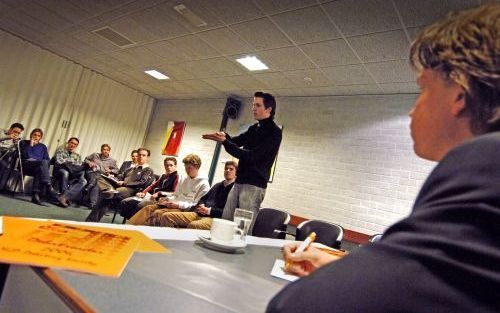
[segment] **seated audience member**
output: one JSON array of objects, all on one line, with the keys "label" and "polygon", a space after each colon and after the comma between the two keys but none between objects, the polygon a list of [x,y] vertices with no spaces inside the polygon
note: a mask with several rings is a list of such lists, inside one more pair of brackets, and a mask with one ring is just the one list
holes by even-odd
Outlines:
[{"label": "seated audience member", "polygon": [[4,169],[8,167],[10,163],[17,153],[16,146],[19,140],[21,134],[25,127],[20,123],[13,123],[8,130],[0,129],[0,175]]},{"label": "seated audience member", "polygon": [[129,161],[124,161],[119,169],[119,173],[121,173],[125,172],[125,170],[136,165],[137,163],[138,155],[138,151],[136,150],[132,150],[131,155],[131,160]]},{"label": "seated audience member", "polygon": [[158,211],[156,217],[160,217],[162,213],[170,211],[184,211],[197,204],[200,199],[209,191],[210,187],[207,178],[199,176],[199,169],[201,165],[201,159],[196,154],[188,154],[183,160],[187,177],[182,178],[171,198],[167,197],[160,199],[157,204],[148,205],[143,208],[133,216],[131,218],[127,223],[135,225],[159,225],[159,219],[153,221],[153,212]]},{"label": "seated audience member", "polygon": [[380,241],[365,246],[336,262],[331,262],[336,258],[314,248],[296,254],[297,243],[284,247],[284,257],[290,262],[289,271],[305,277],[286,286],[269,304],[266,312],[347,312],[478,312],[487,313],[500,312],[498,292],[500,285],[500,191],[500,12],[500,4],[489,4],[481,7],[452,14],[428,27],[415,39],[410,51],[410,63],[417,69],[420,94],[410,114],[413,145],[416,154],[425,159],[439,162],[423,185],[410,215],[389,228]]},{"label": "seated audience member", "polygon": [[154,180],[154,173],[147,163],[148,158],[150,154],[149,150],[141,147],[138,151],[138,162],[136,166],[129,168],[122,174],[120,174],[115,178],[111,176],[99,175],[97,184],[100,190],[98,204],[91,212],[85,221],[97,222],[101,219],[110,204],[111,200],[117,203],[124,199],[133,195],[144,188]]},{"label": "seated audience member", "polygon": [[[84,176],[86,171],[82,165],[82,157],[75,151],[79,144],[79,139],[75,137],[71,137],[64,147],[60,147],[56,150],[54,158],[55,158],[53,173],[54,178],[58,181],[59,189],[62,195],[58,200],[59,204],[65,207],[69,206],[69,200],[77,197],[81,192],[87,181]],[[70,187],[70,181],[77,181]]]},{"label": "seated audience member", "polygon": [[49,197],[56,198],[58,194],[53,189],[50,183],[50,175],[49,170],[50,160],[48,154],[47,147],[39,141],[43,138],[43,131],[39,128],[34,128],[30,134],[30,140],[23,140],[19,143],[21,155],[23,175],[34,176],[32,196],[32,202],[41,206],[40,193],[43,192],[48,193]]},{"label": "seated audience member", "polygon": [[118,174],[117,161],[110,156],[111,147],[107,144],[101,144],[101,153],[94,153],[86,157],[84,161],[87,166],[87,170],[86,175],[88,182],[87,189],[89,193],[89,209],[94,209],[97,203],[99,194],[99,187],[97,183],[100,175],[114,176]]},{"label": "seated audience member", "polygon": [[234,184],[236,177],[237,164],[233,161],[226,161],[224,169],[224,180],[214,185],[205,196],[201,198],[197,205],[190,208],[188,212],[166,212],[161,215],[160,220],[160,226],[173,227],[184,227],[198,229],[210,229],[212,221],[212,218],[221,218],[227,198],[230,191]]},{"label": "seated audience member", "polygon": [[174,192],[178,183],[179,178],[176,167],[177,163],[176,159],[173,157],[165,157],[164,162],[165,174],[155,181],[144,190],[136,194],[136,196],[127,198],[121,201],[119,205],[120,215],[127,219],[131,217],[141,209],[146,206],[154,203],[158,199]]}]

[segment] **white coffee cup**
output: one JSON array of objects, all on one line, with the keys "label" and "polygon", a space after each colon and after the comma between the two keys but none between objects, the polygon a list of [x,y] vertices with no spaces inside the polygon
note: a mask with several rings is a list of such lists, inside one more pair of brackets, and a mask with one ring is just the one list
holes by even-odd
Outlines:
[{"label": "white coffee cup", "polygon": [[224,241],[228,242],[233,240],[235,234],[242,235],[242,231],[237,227],[235,222],[223,219],[213,218],[210,231],[211,239],[213,240]]}]

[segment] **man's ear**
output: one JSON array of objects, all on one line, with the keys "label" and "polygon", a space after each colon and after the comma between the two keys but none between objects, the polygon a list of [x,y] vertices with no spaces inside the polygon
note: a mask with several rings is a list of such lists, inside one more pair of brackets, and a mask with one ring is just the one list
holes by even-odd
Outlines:
[{"label": "man's ear", "polygon": [[462,89],[457,95],[452,106],[452,113],[454,116],[458,116],[465,113],[466,106],[465,99],[465,93]]}]

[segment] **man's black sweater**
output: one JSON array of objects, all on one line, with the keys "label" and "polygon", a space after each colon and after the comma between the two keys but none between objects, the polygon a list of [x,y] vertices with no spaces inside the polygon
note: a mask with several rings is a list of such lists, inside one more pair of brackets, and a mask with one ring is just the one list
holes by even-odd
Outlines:
[{"label": "man's black sweater", "polygon": [[226,139],[223,143],[225,150],[234,157],[239,159],[239,163],[237,173],[236,183],[243,184],[249,184],[266,189],[272,166],[278,152],[282,137],[282,131],[271,118],[260,120],[260,121],[250,127],[247,131],[236,137],[231,137],[226,134]]}]

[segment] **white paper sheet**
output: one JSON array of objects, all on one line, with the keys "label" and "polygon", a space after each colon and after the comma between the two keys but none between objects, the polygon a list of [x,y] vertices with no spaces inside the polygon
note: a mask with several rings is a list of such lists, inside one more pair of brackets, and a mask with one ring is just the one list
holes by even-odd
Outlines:
[{"label": "white paper sheet", "polygon": [[298,279],[299,279],[299,277],[295,275],[289,274],[284,271],[285,261],[281,259],[276,259],[270,274],[275,277],[290,281],[294,281]]}]

